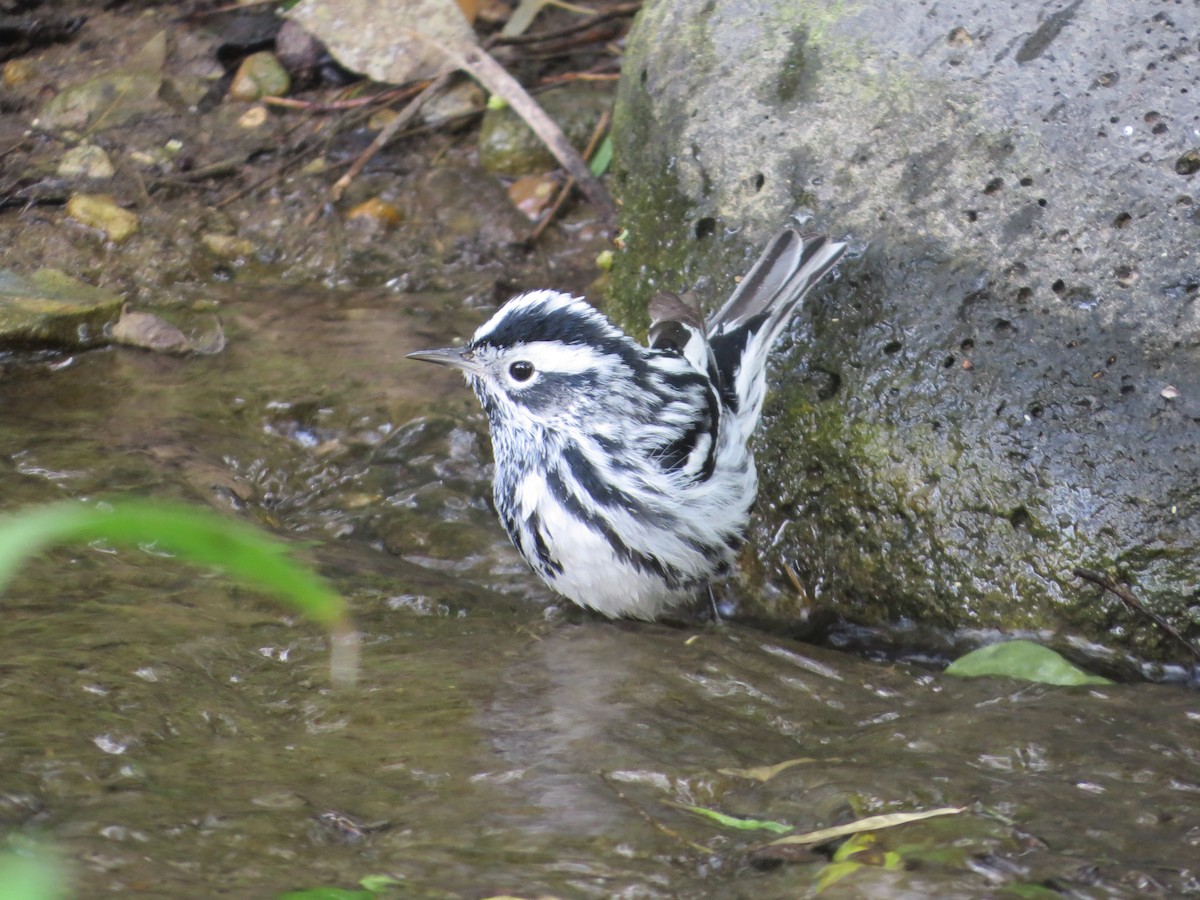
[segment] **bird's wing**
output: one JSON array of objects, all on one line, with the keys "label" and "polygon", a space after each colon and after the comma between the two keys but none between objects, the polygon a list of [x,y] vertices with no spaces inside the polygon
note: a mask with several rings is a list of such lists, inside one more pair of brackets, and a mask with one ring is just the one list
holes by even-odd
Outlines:
[{"label": "bird's wing", "polygon": [[[720,331],[727,332],[765,312],[772,317],[776,309],[785,308],[802,298],[805,291],[828,271],[841,255],[845,245],[829,241],[824,235],[804,234],[789,226],[781,230],[766,246],[755,263],[726,302],[709,320],[708,331],[710,335]],[[782,319],[791,314],[788,308]]]},{"label": "bird's wing", "polygon": [[846,249],[846,244],[831,241],[824,235],[801,233],[787,226],[774,237],[725,304],[708,321],[708,339],[725,405],[735,411],[739,430],[747,439],[758,421],[765,393],[765,371],[767,356],[776,339],[799,306],[808,290],[832,268]]},{"label": "bird's wing", "polygon": [[651,321],[648,335],[651,349],[677,353],[687,359],[700,373],[708,370],[708,352],[704,316],[697,297],[693,292],[678,294],[667,292],[660,292],[651,299],[648,309]]},{"label": "bird's wing", "polygon": [[677,398],[663,410],[662,423],[673,425],[670,439],[653,449],[652,456],[663,471],[681,475],[689,480],[705,480],[711,476],[715,463],[716,442],[720,419],[719,396],[715,385],[716,367],[706,336],[703,313],[697,297],[691,292],[680,295],[663,292],[651,299],[649,306],[651,321],[649,335],[651,349],[662,353],[654,364],[666,382],[675,386]]}]

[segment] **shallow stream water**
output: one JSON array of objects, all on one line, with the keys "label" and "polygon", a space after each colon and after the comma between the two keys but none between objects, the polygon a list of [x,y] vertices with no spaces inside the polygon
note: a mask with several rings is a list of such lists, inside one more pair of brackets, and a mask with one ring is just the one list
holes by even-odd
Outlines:
[{"label": "shallow stream water", "polygon": [[[962,813],[880,831],[823,897],[1091,897],[1200,894],[1200,693],[1150,684],[1061,689],[995,678],[967,682],[908,665],[873,662],[733,625],[683,627],[606,622],[563,610],[516,558],[488,507],[489,459],[481,416],[457,376],[404,361],[403,353],[466,333],[487,314],[452,297],[256,288],[221,298],[229,348],[220,356],[180,358],[123,350],[3,362],[0,390],[0,489],[5,507],[129,492],[209,504],[310,546],[303,550],[348,598],[364,640],[358,686],[342,691],[329,687],[327,637],[259,595],[146,549],[119,552],[102,545],[59,549],[28,566],[0,601],[0,829],[47,838],[70,860],[78,896],[258,896],[321,886],[352,888],[368,874],[396,878],[396,897],[795,897],[813,894],[829,869],[831,847],[767,850],[774,833],[726,828],[687,809],[690,805],[812,830],[872,814],[962,806]],[[794,761],[764,781],[746,770]]]}]

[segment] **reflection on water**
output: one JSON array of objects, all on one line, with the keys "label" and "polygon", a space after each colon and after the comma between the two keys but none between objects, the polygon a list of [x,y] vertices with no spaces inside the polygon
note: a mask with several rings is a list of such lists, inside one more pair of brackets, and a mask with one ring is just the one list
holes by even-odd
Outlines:
[{"label": "reflection on water", "polygon": [[[907,665],[868,661],[731,626],[688,628],[597,621],[573,611],[546,614],[553,599],[519,562],[490,513],[486,434],[476,406],[453,376],[403,362],[403,352],[469,331],[479,315],[455,311],[446,298],[359,294],[330,298],[267,292],[229,304],[226,353],[188,360],[115,350],[7,367],[0,400],[0,475],[5,506],[131,491],[212,504],[281,533],[320,543],[306,551],[350,599],[364,637],[361,683],[352,693],[329,690],[326,638],[251,593],[145,552],[66,547],[31,565],[4,596],[0,654],[0,819],[6,831],[35,829],[52,837],[75,861],[80,895],[247,896],[324,885],[352,888],[363,875],[386,873],[428,896],[790,897],[810,895],[829,852],[802,850],[783,860],[757,850],[770,835],[724,829],[682,808],[692,804],[812,829],[879,812],[966,805],[967,813],[880,834],[887,847],[903,849],[903,866],[865,865],[827,893],[834,896],[993,896],[1006,886],[1037,886],[1079,897],[1195,890],[1200,836],[1200,700],[1195,693],[1147,685],[1061,690],[1006,681],[962,682]],[[737,771],[797,760],[763,783]]]}]

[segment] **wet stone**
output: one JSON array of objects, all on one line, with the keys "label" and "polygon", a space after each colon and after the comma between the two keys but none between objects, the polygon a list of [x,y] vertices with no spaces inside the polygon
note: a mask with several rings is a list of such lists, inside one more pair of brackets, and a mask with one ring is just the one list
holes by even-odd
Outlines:
[{"label": "wet stone", "polygon": [[115,169],[107,153],[100,147],[89,144],[82,144],[67,151],[60,161],[57,172],[63,178],[72,179],[107,180],[112,178],[115,173]]},{"label": "wet stone", "polygon": [[268,96],[281,96],[286,94],[290,87],[290,78],[287,71],[273,54],[264,51],[252,54],[241,63],[230,86],[229,93],[234,100],[253,101]]},{"label": "wet stone", "polygon": [[[484,108],[486,98],[481,88],[472,81],[464,81],[448,89],[443,93],[436,96],[423,105],[420,113],[422,121],[429,125],[437,127],[451,125],[454,120],[478,112]],[[472,120],[463,118],[461,125],[469,124]]]},{"label": "wet stone", "polygon": [[165,30],[158,33],[137,51],[122,69],[105,72],[78,85],[68,87],[53,97],[42,109],[37,124],[52,130],[110,129],[142,120],[151,115],[160,115],[171,110],[170,104],[164,99],[162,70],[167,54],[167,39]]},{"label": "wet stone", "polygon": [[[556,159],[518,115],[510,108],[490,109],[485,113],[478,141],[480,164],[488,170],[507,175],[533,174],[550,170],[558,166]],[[575,148],[581,152],[585,149],[603,112],[612,107],[612,90],[606,87],[586,84],[574,84],[540,94],[537,99],[547,113],[559,126]]]},{"label": "wet stone", "polygon": [[74,194],[68,201],[66,209],[68,216],[85,225],[102,231],[108,239],[121,244],[139,230],[139,220],[135,214],[120,207],[112,197],[100,194]]},{"label": "wet stone", "polygon": [[107,128],[119,126],[153,114],[162,114],[167,108],[158,96],[163,80],[158,74],[145,72],[107,74],[99,76],[81,85],[64,90],[53,98],[43,109],[38,118],[38,124],[50,130],[72,130],[81,131],[96,127]]},{"label": "wet stone", "polygon": [[[1171,660],[1178,649],[1152,622],[1071,577],[1075,566],[1119,570],[1142,602],[1182,627],[1181,598],[1193,597],[1200,540],[1200,455],[1196,451],[1200,358],[1193,181],[1200,172],[1200,154],[1178,124],[1195,118],[1196,16],[1168,14],[1146,2],[1085,7],[1048,0],[1004,6],[948,1],[928,7],[869,0],[852,8],[762,0],[664,0],[644,8],[630,34],[614,119],[614,174],[628,240],[614,259],[610,312],[629,326],[645,325],[646,298],[661,290],[697,290],[709,310],[720,305],[768,239],[789,217],[850,243],[836,276],[816,286],[777,351],[757,450],[759,503],[748,542],[748,582],[778,591],[752,614],[787,620],[812,616],[811,600],[832,615],[886,628],[906,620],[947,627],[1063,630],[1099,643]],[[1181,394],[1166,410],[1158,391],[1167,383]]]},{"label": "wet stone", "polygon": [[0,345],[7,348],[35,345],[46,345],[68,348],[93,346],[105,340],[105,330],[120,314],[121,298],[72,278],[61,271],[50,269],[40,269],[27,278],[11,271],[0,271]]}]

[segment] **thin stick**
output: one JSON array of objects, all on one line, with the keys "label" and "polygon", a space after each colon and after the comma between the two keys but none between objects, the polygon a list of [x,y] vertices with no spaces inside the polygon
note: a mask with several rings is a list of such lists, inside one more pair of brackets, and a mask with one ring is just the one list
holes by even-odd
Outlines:
[{"label": "thin stick", "polygon": [[286,97],[268,96],[261,98],[261,102],[268,105],[314,112],[334,112],[358,108],[374,104],[385,105],[412,95],[427,86],[428,82],[424,82],[414,87],[397,88],[373,95],[323,103]]},{"label": "thin stick", "polygon": [[331,200],[336,203],[350,184],[366,165],[392,138],[399,130],[415,117],[425,103],[448,85],[453,73],[449,72],[437,77],[415,96],[378,135],[331,188]]},{"label": "thin stick", "polygon": [[568,36],[593,28],[598,24],[613,19],[635,15],[641,8],[642,2],[637,2],[619,5],[590,17],[583,21],[561,29],[551,31],[510,36],[501,36],[494,39],[497,44],[515,45],[536,43]]},{"label": "thin stick", "polygon": [[619,80],[620,74],[616,72],[609,73],[589,72],[573,72],[550,76],[542,80],[541,86],[554,86],[565,83],[584,82],[606,82]]},{"label": "thin stick", "polygon": [[656,820],[621,791],[605,772],[597,772],[598,776],[613,792],[617,797],[651,826],[673,840],[694,851],[699,852],[710,858],[714,853],[712,849],[690,840],[663,823]]},{"label": "thin stick", "polygon": [[[285,153],[291,153],[270,173],[219,201],[213,208],[221,209],[262,187],[278,180],[290,169],[305,159],[320,146],[315,134],[307,138],[303,137],[297,140],[289,147],[285,148]],[[304,117],[284,134],[284,138],[289,138],[306,125],[315,122],[312,117]],[[305,142],[311,139],[313,144],[305,147]]]},{"label": "thin stick", "polygon": [[272,4],[276,0],[240,0],[240,2],[231,3],[208,10],[194,11],[182,19],[202,19],[230,12],[243,12],[248,8],[256,6],[264,6]]},{"label": "thin stick", "polygon": [[1200,661],[1200,648],[1186,638],[1163,617],[1146,607],[1130,590],[1107,575],[1075,566],[1072,573],[1077,577],[1093,583],[1117,596],[1130,608],[1148,617],[1171,636],[1184,645],[1196,658]]},{"label": "thin stick", "polygon": [[569,142],[559,127],[531,97],[513,76],[480,47],[473,45],[466,47],[449,47],[439,44],[441,50],[493,93],[503,98],[534,132],[578,184],[603,220],[610,222],[615,219],[616,209],[611,197],[602,182],[593,175],[583,159]]},{"label": "thin stick", "polygon": [[1,159],[20,149],[25,144],[25,138],[23,137],[11,146],[4,150],[0,151],[0,159]]},{"label": "thin stick", "polygon": [[298,150],[293,156],[284,160],[271,172],[247,185],[216,203],[213,209],[221,209],[268,184],[273,183],[283,176],[287,171],[304,160],[311,150]]},{"label": "thin stick", "polygon": [[[529,244],[535,243],[558,213],[576,184],[574,177],[568,177],[551,207],[542,217],[527,240]],[[585,159],[590,160],[608,128],[611,118],[610,110],[604,110],[590,138],[584,155]]]}]

